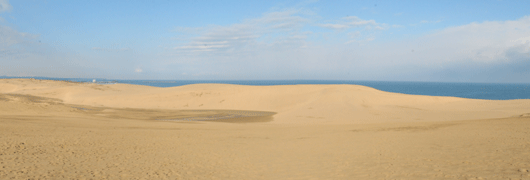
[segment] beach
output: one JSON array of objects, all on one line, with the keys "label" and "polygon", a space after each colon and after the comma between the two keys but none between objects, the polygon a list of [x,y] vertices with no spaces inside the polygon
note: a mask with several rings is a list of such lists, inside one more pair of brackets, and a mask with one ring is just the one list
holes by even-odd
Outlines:
[{"label": "beach", "polygon": [[0,179],[511,179],[530,179],[530,100],[485,100],[390,93],[359,85],[305,85],[253,86],[218,84],[200,84],[163,88],[124,84],[103,85],[99,84],[27,79],[0,79]]}]

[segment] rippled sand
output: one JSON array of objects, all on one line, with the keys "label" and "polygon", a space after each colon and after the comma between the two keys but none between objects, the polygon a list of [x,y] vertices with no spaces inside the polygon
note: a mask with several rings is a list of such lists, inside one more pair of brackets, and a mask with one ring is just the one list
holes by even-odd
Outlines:
[{"label": "rippled sand", "polygon": [[234,179],[509,179],[530,179],[530,100],[491,101],[444,97],[416,96],[384,92],[363,86],[347,85],[244,86],[215,84],[193,85],[169,88],[159,88],[121,84],[109,85],[48,81],[11,79],[0,81],[0,179]]}]

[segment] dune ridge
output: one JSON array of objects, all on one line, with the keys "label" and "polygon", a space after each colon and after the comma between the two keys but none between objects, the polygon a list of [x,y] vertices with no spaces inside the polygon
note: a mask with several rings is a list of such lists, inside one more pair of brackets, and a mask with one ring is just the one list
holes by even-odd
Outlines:
[{"label": "dune ridge", "polygon": [[410,122],[499,118],[516,116],[530,112],[530,100],[505,100],[501,101],[469,99],[452,97],[443,97],[412,95],[386,92],[359,85],[292,85],[270,86],[254,86],[219,84],[198,84],[175,87],[164,88],[124,84],[103,85],[88,83],[75,83],[59,81],[20,79],[8,79],[0,81],[1,86],[0,93],[25,94],[60,99],[69,104],[123,108],[172,109],[180,109],[185,110],[196,109],[244,110],[277,112],[274,123],[364,123],[399,122]]},{"label": "dune ridge", "polygon": [[[346,85],[249,86],[216,84],[200,84],[168,88],[160,88],[124,84],[106,85],[24,79],[0,79],[0,179],[530,179],[530,137],[530,100],[491,101],[448,97],[417,96],[385,92],[362,86]],[[203,120],[213,117],[238,115],[273,115],[257,119],[245,117],[228,121],[164,121],[163,119],[197,118]]]}]

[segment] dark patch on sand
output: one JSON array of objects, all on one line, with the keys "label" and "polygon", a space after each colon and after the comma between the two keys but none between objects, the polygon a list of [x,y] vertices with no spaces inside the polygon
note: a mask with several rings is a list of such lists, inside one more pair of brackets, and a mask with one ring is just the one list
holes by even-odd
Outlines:
[{"label": "dark patch on sand", "polygon": [[212,121],[217,122],[240,123],[263,122],[268,122],[273,120],[272,116],[277,113],[273,112],[259,111],[229,110],[179,110],[157,109],[124,108],[99,107],[81,105],[65,104],[64,105],[62,100],[58,99],[41,97],[37,96],[17,94],[0,94],[0,101],[10,102],[10,101],[29,104],[45,104],[51,106],[61,106],[67,108],[71,108],[73,112],[80,113],[87,115],[101,118],[124,119],[146,120],[167,121],[173,121],[177,122],[188,121]]}]

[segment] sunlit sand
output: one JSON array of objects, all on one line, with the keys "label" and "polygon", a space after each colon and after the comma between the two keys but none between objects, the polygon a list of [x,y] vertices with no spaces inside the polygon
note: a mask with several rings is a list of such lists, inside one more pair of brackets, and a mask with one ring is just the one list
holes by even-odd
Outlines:
[{"label": "sunlit sand", "polygon": [[512,100],[498,101],[410,95],[385,92],[359,85],[313,85],[251,86],[216,84],[200,84],[166,88],[121,84],[107,85],[24,79],[0,79],[0,179],[224,179],[510,179],[530,179],[530,100]]}]

